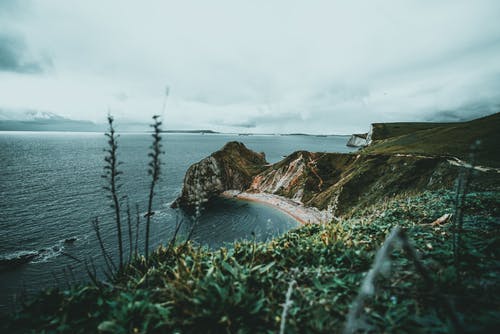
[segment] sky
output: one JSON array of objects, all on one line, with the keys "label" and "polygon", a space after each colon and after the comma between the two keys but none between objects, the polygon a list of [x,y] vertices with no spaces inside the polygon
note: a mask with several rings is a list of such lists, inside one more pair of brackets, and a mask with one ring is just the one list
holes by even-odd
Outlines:
[{"label": "sky", "polygon": [[166,129],[208,129],[227,132],[280,133],[290,132],[340,134],[366,131],[372,122],[411,121],[453,121],[469,119],[500,111],[500,0],[417,0],[329,1],[257,0],[166,1],[92,0],[78,1],[56,0],[0,0],[0,110],[38,110],[52,112],[68,118],[104,122],[109,110],[120,121],[148,122],[153,114],[161,114]]}]

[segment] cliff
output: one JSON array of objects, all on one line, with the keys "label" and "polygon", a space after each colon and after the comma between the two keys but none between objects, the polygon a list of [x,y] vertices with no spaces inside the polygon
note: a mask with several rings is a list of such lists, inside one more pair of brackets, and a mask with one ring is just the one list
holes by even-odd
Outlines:
[{"label": "cliff", "polygon": [[445,158],[433,157],[400,156],[384,154],[371,155],[328,153],[297,152],[282,161],[270,167],[255,177],[249,191],[270,193],[290,198],[305,205],[328,211],[331,216],[341,216],[349,213],[354,209],[373,204],[383,198],[390,198],[399,194],[417,192],[427,189],[434,189],[451,186],[457,174],[458,169],[450,165]]},{"label": "cliff", "polygon": [[277,195],[291,199],[295,202],[324,211],[328,217],[347,215],[355,210],[398,195],[451,187],[458,174],[459,166],[465,164],[459,159],[469,160],[470,144],[479,139],[482,145],[474,157],[488,168],[479,167],[480,172],[474,179],[486,189],[499,185],[500,169],[495,167],[500,165],[497,145],[500,140],[500,112],[493,115],[468,122],[456,123],[400,123],[374,124],[366,139],[372,141],[371,145],[354,154],[320,153],[297,151],[281,161],[266,167],[263,155],[249,150],[243,144],[235,142],[228,143],[222,150],[194,165],[187,172],[179,203],[182,207],[189,208],[206,201],[226,190],[234,190]]},{"label": "cliff", "polygon": [[331,153],[318,153],[303,151],[297,151],[276,164],[266,166],[262,155],[249,150],[241,143],[232,142],[227,144],[224,148],[190,167],[186,175],[182,194],[177,202],[182,208],[191,209],[199,203],[204,203],[226,190],[236,190],[257,193],[266,193],[282,196],[309,207],[314,207],[327,213],[329,217],[346,215],[354,209],[375,203],[382,198],[389,198],[400,194],[451,186],[459,170],[450,164],[446,158],[381,154],[368,155]]},{"label": "cliff", "polygon": [[346,145],[349,147],[363,147],[368,145],[368,138],[367,140],[368,133],[363,133],[365,134],[353,134],[348,141]]},{"label": "cliff", "polygon": [[174,202],[173,206],[179,206],[188,210],[192,210],[226,190],[246,190],[250,185],[254,176],[263,170],[267,164],[264,154],[254,152],[245,147],[242,143],[236,142],[229,142],[220,150],[190,167],[187,172],[184,179],[182,193],[180,197]]},{"label": "cliff", "polygon": [[377,123],[372,125],[371,145],[363,149],[363,153],[376,154],[381,153],[404,154],[412,154],[457,157],[463,160],[470,160],[470,148],[473,143],[480,140],[480,145],[476,153],[475,158],[477,164],[492,167],[500,168],[500,156],[498,146],[500,142],[500,112],[488,116],[466,122],[444,123]]}]

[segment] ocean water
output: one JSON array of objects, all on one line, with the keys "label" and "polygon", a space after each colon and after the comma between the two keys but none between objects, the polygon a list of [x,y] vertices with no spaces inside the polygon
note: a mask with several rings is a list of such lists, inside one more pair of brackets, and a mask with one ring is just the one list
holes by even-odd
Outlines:
[{"label": "ocean water", "polygon": [[[0,132],[0,259],[8,259],[24,254],[36,254],[30,262],[16,267],[0,267],[0,311],[10,310],[24,295],[30,295],[43,288],[87,281],[83,266],[74,259],[84,261],[93,258],[97,266],[102,265],[99,247],[90,221],[99,216],[102,236],[110,253],[117,249],[112,210],[103,187],[104,182],[102,178],[105,138],[102,133],[28,132]],[[155,214],[152,220],[150,245],[154,248],[169,241],[177,221],[182,220],[181,235],[186,235],[194,222],[180,211],[170,208],[170,204],[180,193],[185,172],[189,166],[222,147],[228,141],[238,140],[257,152],[265,152],[268,161],[274,163],[296,150],[346,152],[353,151],[345,146],[348,136],[317,137],[313,136],[247,136],[212,134],[163,134],[163,142],[166,154],[162,157],[164,164],[154,203]],[[296,227],[298,223],[285,214],[268,206],[250,202],[221,199],[202,214],[194,229],[193,240],[208,247],[216,247],[242,239],[265,240]],[[122,207],[129,201],[133,217],[138,204],[141,216],[146,210],[150,180],[147,173],[148,151],[152,136],[144,133],[122,133],[119,139],[119,160],[123,162],[120,167],[123,172],[121,194],[127,196]],[[124,218],[125,252],[129,251],[126,224]],[[143,252],[143,229],[139,235],[139,250]],[[77,238],[72,244],[63,242],[69,238]]]}]

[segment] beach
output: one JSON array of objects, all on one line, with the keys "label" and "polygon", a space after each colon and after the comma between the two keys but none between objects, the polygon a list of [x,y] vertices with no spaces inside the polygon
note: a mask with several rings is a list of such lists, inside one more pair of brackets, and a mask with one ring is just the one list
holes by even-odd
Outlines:
[{"label": "beach", "polygon": [[227,190],[222,193],[221,196],[227,198],[233,198],[241,200],[252,201],[272,206],[277,209],[292,217],[300,223],[303,224],[318,224],[331,221],[333,217],[327,210],[320,211],[316,208],[304,206],[302,203],[294,201],[285,197],[273,194],[265,193],[261,192],[253,193],[236,190]]}]

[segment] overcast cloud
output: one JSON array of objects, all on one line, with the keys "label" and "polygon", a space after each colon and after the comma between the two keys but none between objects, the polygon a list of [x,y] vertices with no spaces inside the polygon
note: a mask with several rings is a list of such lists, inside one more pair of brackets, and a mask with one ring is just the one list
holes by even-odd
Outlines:
[{"label": "overcast cloud", "polygon": [[119,119],[143,121],[160,112],[166,86],[171,87],[165,114],[166,127],[181,129],[207,128],[222,131],[265,132],[349,133],[366,130],[372,121],[461,120],[500,111],[500,1],[463,0],[436,1],[408,0],[378,1],[258,1],[213,0],[209,1],[69,1],[65,0],[19,1],[0,1],[0,108],[45,110],[72,118],[103,122],[108,109]]}]

